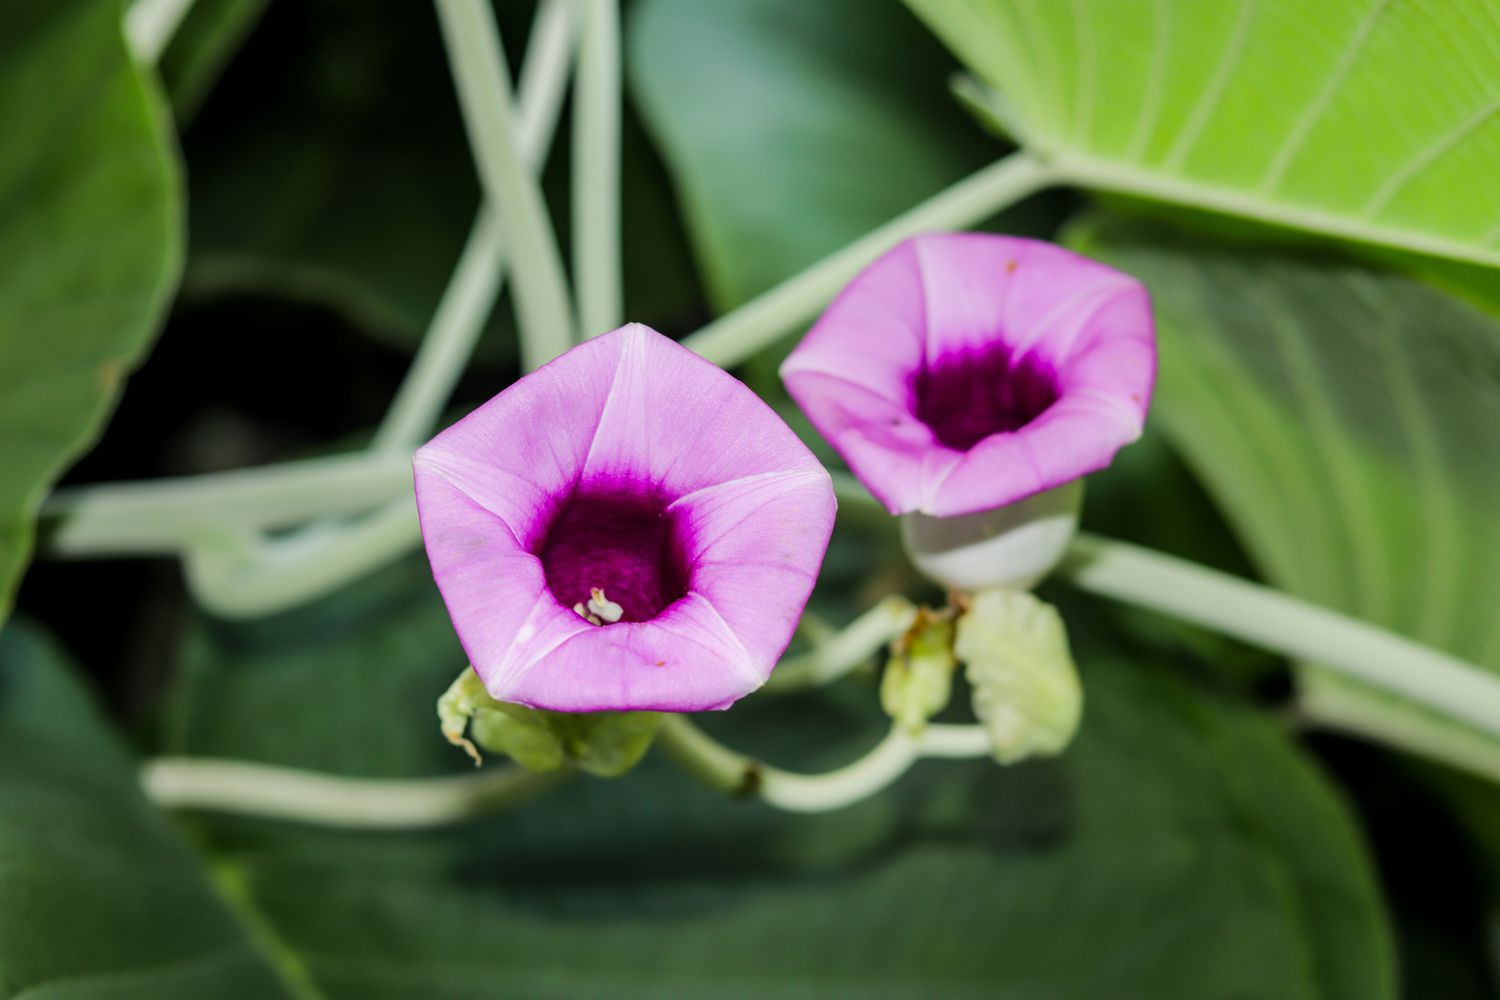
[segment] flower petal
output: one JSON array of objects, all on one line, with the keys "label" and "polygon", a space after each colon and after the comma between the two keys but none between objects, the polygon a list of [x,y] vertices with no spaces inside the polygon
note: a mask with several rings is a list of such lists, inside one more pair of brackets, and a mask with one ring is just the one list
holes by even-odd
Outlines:
[{"label": "flower petal", "polygon": [[416,453],[414,464],[419,485],[425,474],[440,475],[509,525],[522,545],[530,547],[554,511],[553,503],[560,500],[575,483],[606,404],[619,357],[619,344],[604,337],[586,343],[523,378],[436,436]]},{"label": "flower petal", "polygon": [[1045,242],[986,234],[927,234],[904,242],[871,265],[833,303],[781,368],[789,392],[875,497],[896,515],[916,511],[949,517],[998,507],[1106,466],[1119,446],[1140,435],[1155,375],[1155,349],[1149,299],[1140,284],[1125,274]]},{"label": "flower petal", "polygon": [[767,668],[745,648],[704,596],[692,593],[652,621],[598,627],[590,626],[548,651],[545,658],[510,680],[498,698],[559,711],[582,712],[623,709],[689,712],[723,708],[762,684]]},{"label": "flower petal", "polygon": [[417,476],[419,518],[433,573],[467,656],[490,690],[504,689],[506,676],[530,665],[530,660],[517,663],[518,653],[540,651],[552,636],[553,645],[574,632],[592,627],[572,612],[552,618],[548,610],[564,611],[547,590],[540,560],[523,548],[506,524],[446,479],[436,476]]},{"label": "flower petal", "polygon": [[[433,573],[467,654],[495,698],[563,711],[655,709],[689,711],[723,707],[761,684],[786,646],[811,588],[831,531],[834,507],[830,478],[805,445],[752,391],[716,367],[643,326],[631,325],[587,342],[506,390],[423,447],[414,460],[419,512]],[[599,572],[601,588],[624,562],[649,575],[655,544],[674,567],[682,547],[686,592],[646,620],[595,624],[563,604],[548,586],[565,556],[570,586]],[[668,531],[660,543],[640,541],[641,518]],[[575,514],[581,534],[563,534]]]},{"label": "flower petal", "polygon": [[607,336],[619,344],[617,367],[598,426],[582,468],[583,479],[635,479],[656,484],[667,496],[678,496],[731,479],[776,471],[821,467],[799,439],[748,387],[716,366],[642,325],[631,324]]},{"label": "flower petal", "polygon": [[817,566],[809,566],[803,553],[825,550],[832,531],[836,507],[827,471],[819,469],[749,477],[701,490],[677,500],[671,507],[690,542],[694,592],[706,597],[729,628],[762,668],[756,684],[763,681],[792,638],[801,610],[815,583]]}]

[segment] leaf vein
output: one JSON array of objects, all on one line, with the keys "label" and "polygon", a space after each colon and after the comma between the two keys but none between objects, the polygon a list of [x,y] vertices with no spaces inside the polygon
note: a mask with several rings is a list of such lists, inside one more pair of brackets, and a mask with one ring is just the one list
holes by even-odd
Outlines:
[{"label": "leaf vein", "polygon": [[1353,36],[1323,86],[1291,129],[1285,141],[1257,186],[1259,193],[1269,194],[1278,190],[1287,172],[1304,146],[1307,138],[1325,113],[1344,84],[1383,14],[1389,9],[1392,0],[1378,0],[1355,29]]},{"label": "leaf vein", "polygon": [[1374,219],[1395,196],[1422,173],[1480,129],[1500,112],[1500,98],[1463,120],[1448,133],[1391,174],[1386,181],[1371,197],[1359,213],[1361,218]]},{"label": "leaf vein", "polygon": [[1257,8],[1256,0],[1243,0],[1225,54],[1162,165],[1164,169],[1176,171],[1180,167],[1205,130],[1211,113],[1221,99],[1234,73],[1239,67]]}]

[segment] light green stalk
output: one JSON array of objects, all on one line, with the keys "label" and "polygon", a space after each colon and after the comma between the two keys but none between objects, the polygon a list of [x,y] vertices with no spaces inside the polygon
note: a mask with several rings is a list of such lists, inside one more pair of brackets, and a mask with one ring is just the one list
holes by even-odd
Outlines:
[{"label": "light green stalk", "polygon": [[621,88],[619,14],[616,0],[580,0],[584,8],[584,26],[575,91],[573,189],[574,267],[577,307],[583,337],[597,336],[621,325],[623,316],[621,255],[620,174]]},{"label": "light green stalk", "polygon": [[488,0],[435,0],[462,111],[487,202],[499,209],[511,245],[518,319],[522,335],[522,359],[530,370],[563,353],[573,342],[574,325],[562,261],[540,186],[527,165],[515,117],[510,77],[493,12]]}]

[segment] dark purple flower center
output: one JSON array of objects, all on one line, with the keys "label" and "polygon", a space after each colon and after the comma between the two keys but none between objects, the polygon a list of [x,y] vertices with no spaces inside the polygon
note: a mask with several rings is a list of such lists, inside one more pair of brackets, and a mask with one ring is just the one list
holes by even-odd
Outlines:
[{"label": "dark purple flower center", "polygon": [[940,444],[964,452],[992,434],[1020,429],[1042,414],[1060,397],[1055,371],[1029,353],[1013,361],[1010,351],[1003,343],[987,348],[954,352],[943,356],[936,364],[921,369],[912,381],[913,414],[933,431]]},{"label": "dark purple flower center", "polygon": [[580,485],[559,508],[544,534],[537,553],[544,567],[547,586],[561,605],[570,608],[588,602],[595,587],[624,609],[620,621],[648,621],[688,592],[691,574],[676,521],[666,509],[670,501],[634,484]]}]

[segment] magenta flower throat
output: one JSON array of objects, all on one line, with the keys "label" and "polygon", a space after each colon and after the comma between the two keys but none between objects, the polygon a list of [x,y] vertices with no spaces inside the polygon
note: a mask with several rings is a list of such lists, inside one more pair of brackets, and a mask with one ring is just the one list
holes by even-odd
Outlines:
[{"label": "magenta flower throat", "polygon": [[789,392],[871,492],[892,512],[950,517],[994,509],[1079,478],[1108,464],[1117,450],[1141,434],[1155,375],[1155,340],[1148,296],[1139,282],[1110,268],[1045,242],[982,234],[930,234],[907,240],[873,263],[844,290],[785,362],[781,372]]},{"label": "magenta flower throat", "polygon": [[589,341],[507,389],[418,450],[414,463],[420,523],[435,579],[474,668],[494,698],[559,711],[636,710],[693,711],[724,707],[763,684],[790,638],[813,585],[831,532],[835,504],[828,474],[789,428],[754,393],[724,372],[646,327],[631,325]]}]

